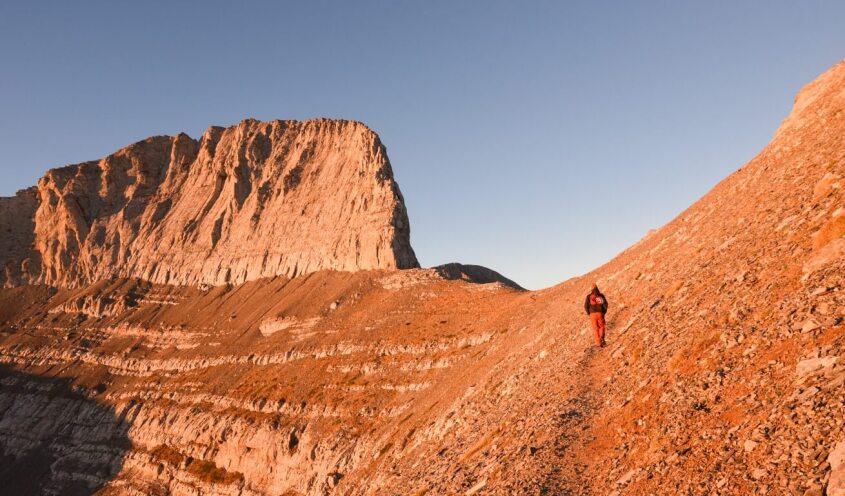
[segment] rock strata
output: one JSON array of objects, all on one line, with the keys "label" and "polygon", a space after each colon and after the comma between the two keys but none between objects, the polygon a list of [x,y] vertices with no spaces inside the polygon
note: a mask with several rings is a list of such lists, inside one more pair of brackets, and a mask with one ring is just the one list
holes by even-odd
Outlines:
[{"label": "rock strata", "polygon": [[6,286],[29,282],[72,287],[115,277],[133,277],[157,283],[183,285],[236,283],[280,275],[291,277],[321,270],[408,269],[419,265],[410,244],[410,230],[406,210],[385,149],[377,135],[361,123],[330,120],[260,122],[248,119],[230,128],[211,127],[198,142],[185,135],[153,137],[127,147],[103,159],[51,170],[39,182],[37,188],[0,201],[0,227],[7,231],[0,253],[5,272],[0,277]]},{"label": "rock strata", "polygon": [[36,277],[40,267],[40,253],[33,249],[35,230],[33,218],[38,207],[38,191],[35,187],[20,191],[13,197],[0,197],[0,281],[4,286],[9,287],[30,281]]}]

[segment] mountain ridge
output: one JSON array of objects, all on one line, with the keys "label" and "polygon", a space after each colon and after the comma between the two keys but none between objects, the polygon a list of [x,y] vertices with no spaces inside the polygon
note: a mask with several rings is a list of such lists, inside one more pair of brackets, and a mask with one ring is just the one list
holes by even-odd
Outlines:
[{"label": "mountain ridge", "polygon": [[[19,215],[23,223],[34,222],[34,237],[30,251],[18,248],[4,253],[5,285],[31,282],[74,286],[112,277],[137,277],[154,282],[177,284],[210,284],[237,283],[277,275],[291,276],[321,270],[349,270],[418,267],[410,241],[410,228],[403,200],[381,140],[368,127],[355,121],[327,120],[259,122],[249,119],[229,128],[210,127],[198,141],[183,134],[151,137],[132,144],[103,159],[50,169],[36,186],[37,200],[36,210]],[[25,202],[6,199],[6,203],[19,211]]]},{"label": "mountain ridge", "polygon": [[[845,402],[845,236],[845,64],[839,63],[799,92],[794,109],[762,151],[667,224],[590,273],[539,291],[521,291],[497,274],[469,266],[403,270],[317,271],[295,277],[273,277],[220,286],[159,284],[138,278],[116,278],[75,286],[24,285],[0,290],[0,362],[14,372],[0,379],[0,441],[5,459],[51,458],[40,484],[49,491],[79,480],[100,494],[345,495],[522,494],[637,495],[660,494],[784,494],[841,496],[845,491]],[[582,298],[595,280],[609,299],[608,348],[594,348]],[[74,436],[55,436],[65,428]]]}]

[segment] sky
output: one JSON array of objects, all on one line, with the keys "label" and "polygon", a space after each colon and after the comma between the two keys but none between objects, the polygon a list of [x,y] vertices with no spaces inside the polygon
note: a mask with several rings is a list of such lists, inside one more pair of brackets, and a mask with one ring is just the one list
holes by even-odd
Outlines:
[{"label": "sky", "polygon": [[3,1],[0,5],[0,197],[31,185],[49,168],[99,158],[147,136],[183,132],[197,138],[209,125],[231,125],[249,117],[262,120],[328,117],[361,120],[382,136],[408,208],[414,248],[423,267],[456,261],[487,266],[531,289],[546,287],[596,268],[655,228],[669,221],[762,149],[789,111],[796,91],[845,56],[845,1],[617,1],[373,1],[245,2]]}]

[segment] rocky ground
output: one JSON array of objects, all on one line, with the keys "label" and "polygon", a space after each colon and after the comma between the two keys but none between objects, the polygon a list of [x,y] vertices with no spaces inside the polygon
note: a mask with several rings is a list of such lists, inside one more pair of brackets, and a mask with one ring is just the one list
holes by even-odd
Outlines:
[{"label": "rocky ground", "polygon": [[[393,424],[407,415],[415,401],[427,401],[432,388],[488,348],[499,330],[488,323],[522,292],[495,282],[487,285],[445,280],[432,269],[399,272],[322,273],[202,290],[119,280],[70,291],[28,286],[5,290],[0,297],[1,308],[17,308],[3,316],[0,358],[7,367],[0,399],[0,440],[14,459],[37,448],[54,462],[43,487],[48,492],[70,480],[84,480],[101,489],[126,494],[234,494],[327,493],[367,458],[388,450]],[[75,432],[71,446],[53,441],[54,433]],[[88,406],[98,408],[94,422]]]},{"label": "rocky ground", "polygon": [[[531,347],[515,348],[511,361],[492,368],[484,390],[476,390],[452,408],[462,425],[442,452],[434,448],[397,460],[396,468],[381,472],[419,481],[432,493],[626,494],[841,494],[841,451],[845,445],[842,353],[845,311],[843,239],[843,176],[845,165],[845,64],[840,64],[803,90],[771,145],[680,216],[591,274],[535,294],[514,318],[532,335]],[[611,300],[609,348],[593,350],[580,307],[584,294],[595,279]],[[403,481],[388,476],[397,489]]]},{"label": "rocky ground", "polygon": [[[479,269],[320,271],[303,276],[267,278],[236,285],[174,286],[117,277],[74,288],[26,285],[0,291],[0,417],[1,479],[10,486],[57,495],[64,490],[106,494],[383,494],[744,495],[845,495],[845,209],[845,63],[839,64],[802,90],[791,113],[766,149],[682,214],[594,272],[542,291],[527,292]],[[595,349],[581,303],[593,280],[610,299],[608,348]]]}]

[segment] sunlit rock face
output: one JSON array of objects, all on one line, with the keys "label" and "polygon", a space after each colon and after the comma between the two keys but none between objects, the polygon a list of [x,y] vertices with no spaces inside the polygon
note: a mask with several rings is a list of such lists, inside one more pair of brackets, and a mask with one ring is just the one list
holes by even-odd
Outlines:
[{"label": "sunlit rock face", "polygon": [[403,269],[418,266],[410,241],[410,229],[404,203],[383,145],[376,134],[358,122],[330,120],[261,122],[248,120],[229,128],[210,128],[198,142],[185,135],[152,137],[129,146],[101,160],[50,170],[39,182],[36,188],[0,202],[0,219],[14,231],[8,252],[3,255],[5,285],[35,282],[71,287],[114,277],[134,277],[157,283],[183,285],[236,283],[279,275],[295,276],[321,270]]}]

